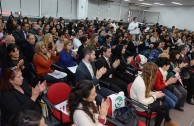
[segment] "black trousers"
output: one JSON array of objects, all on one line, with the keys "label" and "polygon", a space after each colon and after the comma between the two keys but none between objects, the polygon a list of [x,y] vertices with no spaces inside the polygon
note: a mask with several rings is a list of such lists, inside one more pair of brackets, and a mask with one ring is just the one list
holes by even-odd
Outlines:
[{"label": "black trousers", "polygon": [[164,103],[161,101],[156,101],[154,102],[151,104],[150,103],[151,108],[151,112],[156,112],[157,114],[157,116],[155,120],[155,126],[161,126],[161,124],[165,118],[165,121],[170,121],[171,119],[169,114],[169,110],[168,105]]},{"label": "black trousers", "polygon": [[67,74],[67,82],[68,84],[72,84],[72,86],[75,86],[76,84],[76,78],[75,74],[71,72],[68,68],[64,68],[63,71],[64,72]]},{"label": "black trousers", "polygon": [[191,100],[193,98],[194,94],[194,74],[191,74],[191,77],[189,79],[183,80],[183,84],[184,84],[187,91],[187,100]]}]

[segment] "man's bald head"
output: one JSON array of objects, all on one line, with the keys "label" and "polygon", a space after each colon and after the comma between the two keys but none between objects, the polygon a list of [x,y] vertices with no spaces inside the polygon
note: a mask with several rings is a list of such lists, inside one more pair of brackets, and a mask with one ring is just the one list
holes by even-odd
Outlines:
[{"label": "man's bald head", "polygon": [[11,35],[7,35],[5,38],[6,45],[8,45],[12,43],[15,43],[15,38]]}]

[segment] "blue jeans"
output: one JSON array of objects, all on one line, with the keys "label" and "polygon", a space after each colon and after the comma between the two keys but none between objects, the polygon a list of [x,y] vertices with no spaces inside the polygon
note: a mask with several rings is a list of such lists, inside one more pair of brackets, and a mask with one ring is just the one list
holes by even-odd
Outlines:
[{"label": "blue jeans", "polygon": [[178,102],[178,98],[168,90],[167,89],[163,89],[162,91],[165,95],[164,100],[164,104],[165,102],[168,106],[170,110],[171,109],[174,108],[177,102]]}]

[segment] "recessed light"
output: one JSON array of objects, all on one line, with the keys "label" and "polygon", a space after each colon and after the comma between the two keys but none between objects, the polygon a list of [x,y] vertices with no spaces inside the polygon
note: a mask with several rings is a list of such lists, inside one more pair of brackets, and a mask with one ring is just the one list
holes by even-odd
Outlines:
[{"label": "recessed light", "polygon": [[159,3],[155,3],[153,4],[160,5],[164,5],[166,4]]},{"label": "recessed light", "polygon": [[173,4],[179,5],[183,5],[183,4],[175,2],[170,2]]},{"label": "recessed light", "polygon": [[149,6],[153,4],[145,3],[139,3],[141,4],[148,5]]}]

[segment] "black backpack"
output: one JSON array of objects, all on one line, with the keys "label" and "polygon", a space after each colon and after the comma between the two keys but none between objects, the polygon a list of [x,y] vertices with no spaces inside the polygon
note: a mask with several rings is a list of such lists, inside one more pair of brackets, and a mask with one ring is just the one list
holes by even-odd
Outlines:
[{"label": "black backpack", "polygon": [[131,106],[122,107],[115,110],[114,113],[115,119],[122,123],[126,126],[138,126],[138,115],[137,115],[135,107],[134,107],[130,105]]}]

